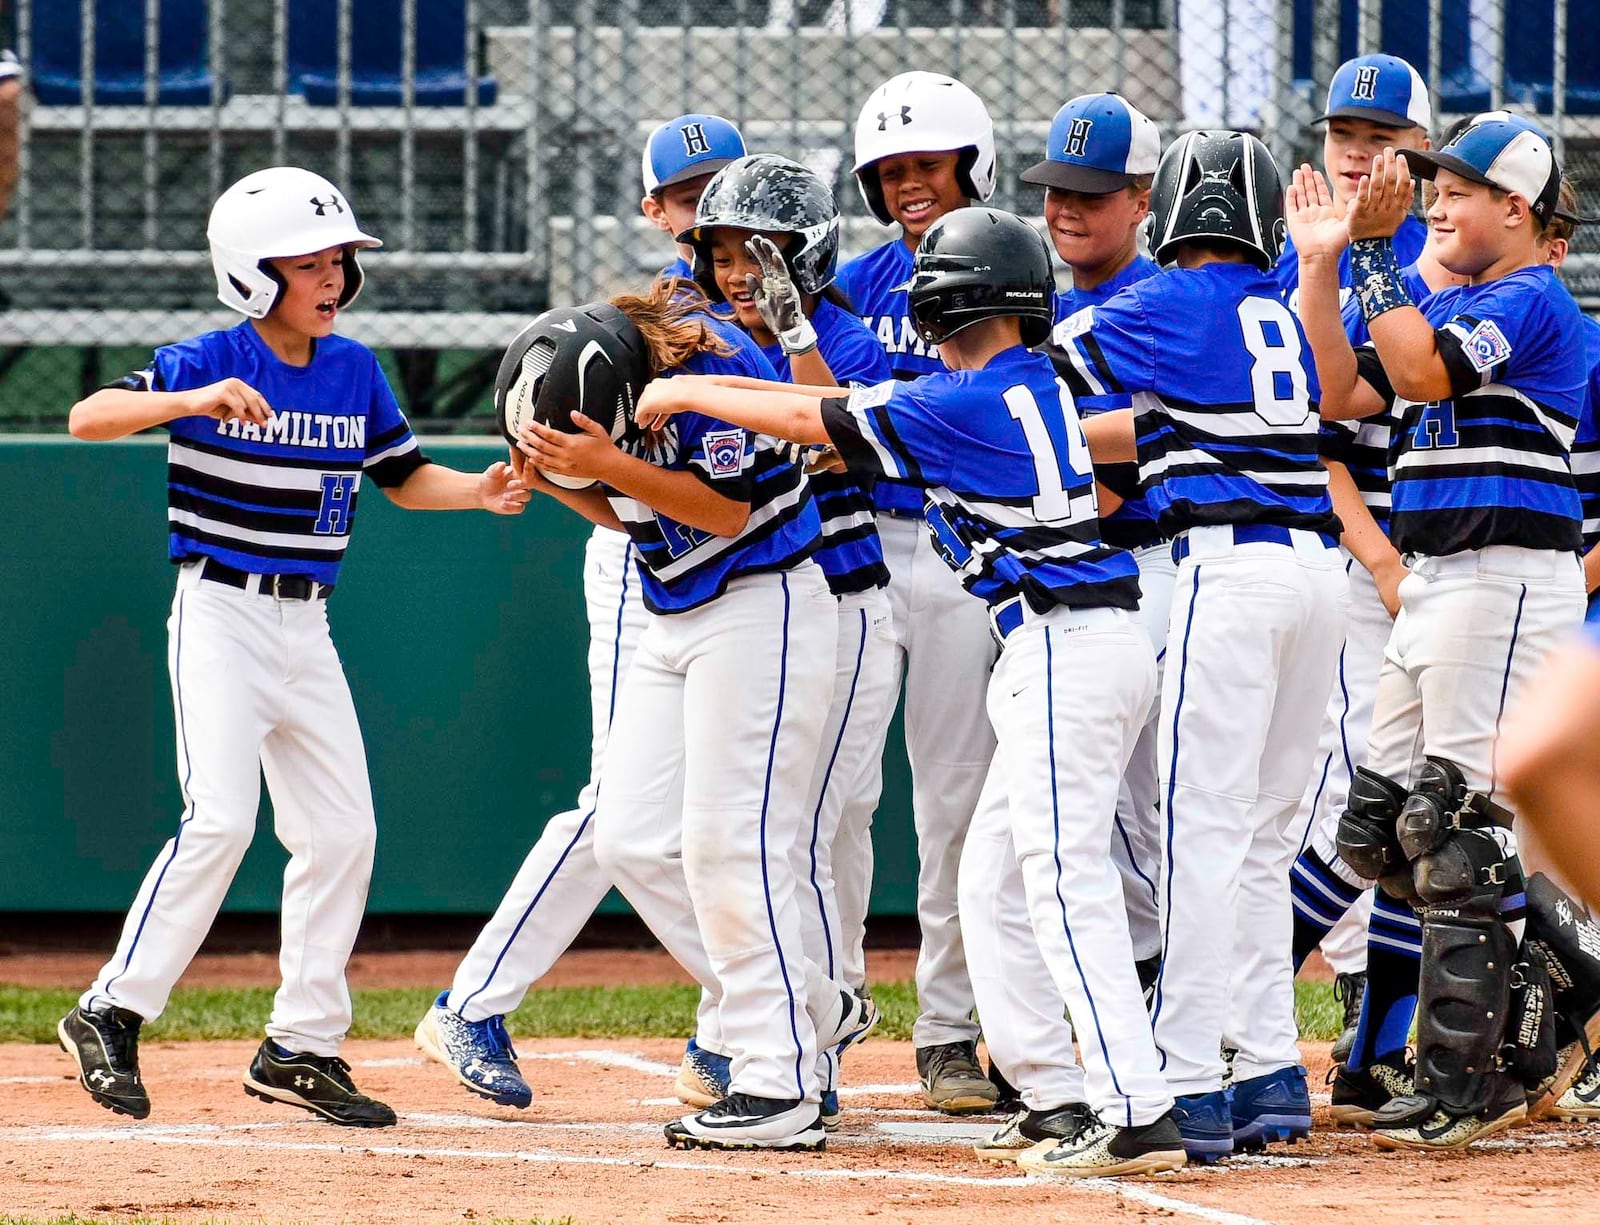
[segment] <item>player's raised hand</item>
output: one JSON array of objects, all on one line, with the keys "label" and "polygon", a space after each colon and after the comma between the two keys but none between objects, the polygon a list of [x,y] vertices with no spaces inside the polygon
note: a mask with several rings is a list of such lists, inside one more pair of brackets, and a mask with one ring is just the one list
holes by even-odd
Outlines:
[{"label": "player's raised hand", "polygon": [[1326,256],[1337,257],[1347,244],[1349,236],[1345,218],[1323,175],[1308,164],[1303,164],[1295,169],[1285,195],[1285,213],[1287,230],[1299,256]]},{"label": "player's raised hand", "polygon": [[485,509],[492,513],[504,515],[521,514],[531,496],[526,484],[510,463],[497,462],[490,465],[480,476],[478,482],[479,497]]},{"label": "player's raised hand", "polygon": [[258,391],[243,380],[231,377],[189,392],[189,415],[214,417],[220,420],[237,419],[262,425],[274,415],[274,411]]},{"label": "player's raised hand", "polygon": [[579,432],[564,432],[538,422],[531,422],[522,429],[518,447],[542,472],[582,479],[603,480],[620,453],[607,431],[592,419],[574,410],[570,415]]},{"label": "player's raised hand", "polygon": [[1411,211],[1415,186],[1406,161],[1398,156],[1392,147],[1386,147],[1381,154],[1374,156],[1371,173],[1362,178],[1348,212],[1347,223],[1351,240],[1392,237]]},{"label": "player's raised hand", "polygon": [[746,250],[761,268],[760,275],[746,274],[746,281],[758,311],[767,327],[778,339],[786,355],[799,355],[816,347],[816,332],[805,315],[801,295],[793,280],[782,254],[774,243],[764,235],[756,235],[745,243]]}]

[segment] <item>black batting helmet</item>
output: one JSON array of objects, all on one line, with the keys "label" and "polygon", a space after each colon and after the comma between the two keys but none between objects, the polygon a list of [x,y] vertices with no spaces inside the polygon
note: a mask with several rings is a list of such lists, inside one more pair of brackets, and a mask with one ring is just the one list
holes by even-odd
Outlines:
[{"label": "black batting helmet", "polygon": [[1000,316],[1019,316],[1023,343],[1032,348],[1047,340],[1053,320],[1054,279],[1051,256],[1042,236],[1024,220],[1006,211],[973,205],[952,211],[938,220],[924,233],[915,256],[908,291],[910,315],[921,338],[936,345],[972,323]]},{"label": "black batting helmet", "polygon": [[1243,247],[1259,267],[1271,268],[1282,251],[1285,233],[1282,183],[1278,168],[1264,144],[1254,136],[1234,131],[1196,131],[1185,134],[1167,150],[1158,167],[1150,199],[1152,223],[1151,249],[1159,264],[1173,263],[1179,243],[1195,239]]},{"label": "black batting helmet", "polygon": [[521,427],[532,420],[568,432],[576,431],[569,414],[576,409],[606,428],[614,440],[622,438],[632,426],[634,405],[651,376],[647,344],[631,319],[611,303],[599,302],[570,308],[557,308],[542,313],[521,331],[506,350],[495,379],[494,404],[503,436],[515,446]]},{"label": "black batting helmet", "polygon": [[799,163],[774,154],[754,154],[740,158],[720,170],[707,185],[700,198],[693,226],[676,238],[694,249],[693,277],[713,303],[725,301],[713,275],[709,231],[723,226],[773,234],[793,234],[797,238],[783,254],[797,288],[804,293],[819,293],[834,280],[839,248],[840,215],[831,189],[814,173]]}]

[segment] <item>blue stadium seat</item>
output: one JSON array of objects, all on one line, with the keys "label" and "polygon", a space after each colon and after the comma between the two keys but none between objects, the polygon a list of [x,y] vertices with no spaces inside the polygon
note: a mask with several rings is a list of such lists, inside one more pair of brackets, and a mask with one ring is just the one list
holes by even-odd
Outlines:
[{"label": "blue stadium seat", "polygon": [[[95,0],[93,93],[96,105],[145,105],[145,6],[142,0]],[[212,101],[213,78],[209,69],[207,0],[161,0],[159,23],[159,84],[157,101],[164,105],[206,105]],[[37,101],[49,105],[81,105],[84,93],[81,66],[83,24],[78,0],[33,0],[29,74]]]},{"label": "blue stadium seat", "polygon": [[[466,103],[470,79],[464,0],[416,0],[415,102],[421,106],[460,106]],[[400,106],[404,100],[402,69],[404,0],[354,0],[352,15],[350,100],[358,106]],[[338,104],[338,32],[333,7],[324,0],[290,0],[288,66],[290,89],[303,95],[311,105],[330,106]],[[492,76],[471,81],[479,105],[493,105],[498,87]]]}]

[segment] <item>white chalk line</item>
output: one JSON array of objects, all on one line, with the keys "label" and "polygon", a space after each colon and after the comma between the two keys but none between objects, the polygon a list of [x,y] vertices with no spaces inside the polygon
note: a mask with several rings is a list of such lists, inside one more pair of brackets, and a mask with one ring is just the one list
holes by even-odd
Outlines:
[{"label": "white chalk line", "polygon": [[1261,1219],[1199,1205],[1153,1191],[1149,1186],[1107,1179],[1063,1180],[1018,1176],[981,1177],[876,1168],[774,1168],[720,1161],[566,1154],[544,1149],[473,1149],[258,1139],[254,1136],[227,1134],[239,1128],[207,1124],[166,1127],[132,1126],[101,1128],[0,1128],[0,1137],[19,1143],[83,1143],[133,1141],[159,1145],[245,1149],[256,1151],[323,1153],[519,1162],[533,1164],[650,1168],[741,1175],[767,1175],[817,1181],[876,1181],[948,1186],[1026,1188],[1056,1187],[1065,1192],[1092,1192],[1130,1199],[1145,1205],[1221,1225],[1269,1225]]}]

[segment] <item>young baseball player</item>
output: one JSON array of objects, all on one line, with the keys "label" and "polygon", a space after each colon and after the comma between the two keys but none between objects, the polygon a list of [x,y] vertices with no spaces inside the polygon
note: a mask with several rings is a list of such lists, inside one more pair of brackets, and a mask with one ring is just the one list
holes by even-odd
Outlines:
[{"label": "young baseball player", "polygon": [[[1138,251],[1138,236],[1149,213],[1150,190],[1160,155],[1159,132],[1148,118],[1117,94],[1091,94],[1070,100],[1055,114],[1048,137],[1045,159],[1022,173],[1022,182],[1045,187],[1043,212],[1050,240],[1071,272],[1072,285],[1054,296],[1057,324],[1084,308],[1104,303],[1123,288],[1160,272],[1158,265]],[[1156,878],[1160,852],[1155,750],[1155,708],[1135,750],[1119,801],[1111,851],[1122,876],[1141,982],[1153,984],[1161,947],[1156,911]],[[1119,469],[1101,468],[1096,473],[1102,484],[1113,485],[1122,501],[1102,522],[1102,538],[1133,553],[1140,570],[1140,617],[1157,651],[1159,677],[1174,570],[1169,542],[1161,534],[1148,502],[1139,495],[1136,464]],[[1131,405],[1127,396],[1080,399],[1075,406],[1081,417]]]},{"label": "young baseball player", "polygon": [[[1165,949],[1153,1007],[1155,1034],[1190,1156],[1206,1159],[1307,1133],[1312,1122],[1293,1009],[1286,831],[1299,800],[1342,635],[1347,592],[1333,535],[1338,529],[1317,452],[1317,381],[1297,321],[1280,299],[1270,272],[1283,225],[1278,171],[1260,141],[1238,133],[1200,133],[1183,136],[1162,158],[1152,195],[1155,258],[1170,268],[1057,327],[1055,337],[1070,359],[1068,381],[1075,395],[1130,394],[1136,408],[1099,414],[1085,424],[1097,462],[1137,459],[1143,484],[1178,560],[1162,689],[1159,761],[1164,819],[1161,911]],[[1237,1048],[1232,1089],[1223,1091],[1222,1040]]]},{"label": "young baseball player", "polygon": [[[922,522],[923,492],[905,483],[886,478],[873,485],[878,531],[891,577],[888,587],[897,642],[895,690],[904,682],[904,715],[919,863],[917,901],[921,941],[915,977],[920,1011],[913,1028],[918,1070],[927,1104],[953,1114],[988,1110],[999,1096],[977,1062],[974,1001],[960,935],[956,875],[962,843],[994,751],[994,734],[984,713],[983,696],[996,655],[980,605],[968,599],[935,551]],[[882,345],[896,379],[943,371],[937,348],[920,336],[909,313],[906,286],[922,234],[948,212],[991,197],[995,182],[994,128],[982,100],[964,84],[941,74],[917,71],[898,75],[871,92],[860,113],[855,130],[855,177],[868,209],[884,225],[899,225],[900,234],[842,267],[837,284]],[[871,779],[869,798],[874,805],[881,786],[881,771]]]},{"label": "young baseball player", "polygon": [[[869,495],[855,476],[814,466],[808,480],[822,521],[822,542],[816,557],[838,602],[839,624],[834,693],[807,801],[808,821],[795,848],[805,952],[825,973],[860,991],[865,986],[864,935],[872,862],[870,827],[875,792],[869,795],[892,709],[894,658],[892,618],[884,588],[888,580]],[[882,348],[833,286],[839,238],[839,214],[831,191],[813,172],[789,159],[763,153],[742,158],[715,176],[700,200],[693,226],[683,236],[692,249],[694,276],[712,302],[732,306],[734,321],[757,342],[781,380],[813,385],[872,386],[891,377]],[[819,1071],[823,1120],[830,1128],[839,1119],[836,1054],[824,1050]],[[725,1081],[690,1099],[690,1105],[707,1106],[726,1092]],[[719,1048],[721,1042],[697,1034],[697,1046]]]},{"label": "young baseball player", "polygon": [[[646,617],[626,532],[597,524],[586,545],[583,583],[590,637],[588,654],[592,737],[590,775],[574,809],[551,816],[496,910],[458,967],[451,988],[441,994],[419,1023],[414,1037],[420,1050],[449,1068],[465,1088],[498,1104],[526,1108],[533,1095],[517,1066],[505,1019],[575,939],[612,884],[593,858],[593,818],[603,756],[615,703]],[[716,172],[745,154],[743,139],[733,124],[715,115],[687,114],[659,125],[643,147],[641,211],[658,228],[674,237],[691,223],[699,196]],[[727,1077],[728,1057],[717,1051],[703,1052],[692,1042],[685,1059],[685,1075]],[[660,275],[689,277],[692,250],[679,244],[677,257]]]},{"label": "young baseball player", "polygon": [[[1015,864],[1008,830],[970,831],[963,853],[961,883],[963,941],[988,1051],[994,1068],[1016,1089],[1022,1105],[994,1134],[973,1147],[986,1160],[1008,1161],[1047,1137],[1063,1138],[1078,1124],[1086,1097],[1082,1071],[1074,1057],[1072,1033],[1024,911],[1009,926],[978,915],[995,909],[990,898],[968,895]],[[1057,322],[1160,270],[1137,250],[1138,232],[1148,214],[1149,190],[1160,155],[1158,130],[1146,117],[1116,94],[1092,94],[1069,100],[1054,116],[1042,160],[1022,173],[1023,182],[1045,188],[1043,207],[1049,237],[1072,273],[1072,287],[1054,295],[1054,317]],[[1121,876],[1131,941],[1142,986],[1153,986],[1162,944],[1156,908],[1160,853],[1156,760],[1156,707],[1153,703],[1121,784],[1109,850]],[[1173,568],[1169,541],[1162,540],[1152,514],[1137,493],[1137,470],[1096,474],[1133,496],[1100,522],[1101,539],[1131,552],[1141,573],[1139,618],[1156,652],[1164,651]],[[1080,416],[1130,406],[1127,396],[1080,399],[1074,406]]]},{"label": "young baseball player", "polygon": [[[1292,208],[1301,255],[1302,313],[1326,390],[1324,411],[1333,418],[1369,416],[1392,404],[1397,417],[1390,536],[1412,560],[1379,682],[1366,765],[1357,772],[1338,837],[1338,853],[1352,868],[1418,908],[1423,938],[1415,1093],[1383,1106],[1384,1087],[1366,1073],[1395,1035],[1364,1017],[1355,1050],[1334,1084],[1335,1105],[1371,1105],[1380,1146],[1453,1149],[1510,1125],[1526,1113],[1522,1084],[1498,1060],[1506,1008],[1463,1017],[1451,1001],[1455,983],[1471,982],[1474,999],[1504,1001],[1520,933],[1523,899],[1510,813],[1497,798],[1492,742],[1504,707],[1557,635],[1582,619],[1581,510],[1567,462],[1586,380],[1580,312],[1545,261],[1539,240],[1556,207],[1560,173],[1547,142],[1526,126],[1495,118],[1474,125],[1438,152],[1385,150],[1344,220],[1338,217],[1324,181],[1309,171],[1297,173]],[[1400,277],[1391,236],[1410,208],[1410,167],[1438,188],[1429,216],[1437,260],[1472,282],[1428,296],[1418,310]],[[1373,347],[1356,357],[1337,318],[1337,263],[1347,243]],[[1364,1012],[1383,1018],[1393,1000],[1379,999],[1374,976]]]},{"label": "young baseball player", "polygon": [[1157,1060],[1133,963],[1118,874],[1107,855],[1119,779],[1155,691],[1153,652],[1136,622],[1137,572],[1129,554],[1100,542],[1093,474],[1079,426],[1049,360],[1025,348],[1044,342],[1052,316],[1053,275],[1048,250],[1026,221],[995,210],[971,207],[943,217],[924,234],[912,272],[908,303],[923,339],[937,345],[950,372],[841,393],[835,388],[702,379],[658,381],[640,398],[640,420],[710,412],[795,442],[833,445],[852,469],[918,483],[927,491],[927,526],[952,571],[984,604],[1001,649],[987,697],[999,744],[969,840],[1011,839],[1009,870],[976,880],[962,862],[962,923],[1025,914],[1080,1035],[1090,1109],[1065,1139],[1044,1141],[1021,1159],[1028,1169],[1079,1177],[1158,1172],[1181,1167],[1187,1160]]},{"label": "young baseball player", "polygon": [[[1342,63],[1330,84],[1324,112],[1315,122],[1324,124],[1323,169],[1339,211],[1348,209],[1363,175],[1367,173],[1373,157],[1386,147],[1428,149],[1432,114],[1426,84],[1413,66],[1401,58],[1384,54],[1367,54]],[[1291,238],[1284,243],[1274,273],[1290,309],[1298,311],[1299,259]],[[1406,218],[1395,236],[1396,254],[1402,266],[1410,264],[1419,254],[1427,234],[1426,226],[1415,216]],[[1340,263],[1341,300],[1349,296],[1351,277],[1348,257]]]},{"label": "young baseball player", "polygon": [[[802,472],[768,441],[725,421],[698,414],[616,444],[601,423],[574,411],[574,434],[535,424],[524,431],[522,450],[540,472],[602,484],[576,491],[529,479],[596,522],[626,528],[637,552],[642,593],[650,614],[616,704],[599,791],[593,842],[598,863],[660,940],[715,999],[717,1025],[732,1057],[728,1096],[667,1126],[668,1143],[685,1147],[819,1149],[823,1146],[816,1075],[819,1051],[860,1037],[877,1021],[874,1007],[827,978],[804,957],[793,852],[808,814],[806,797],[832,695],[834,670],[814,663],[835,656],[839,612],[821,569],[811,558],[819,543],[820,519]],[[568,312],[572,333],[552,322],[540,341],[585,356],[574,373],[608,361],[627,396],[650,374],[685,371],[771,377],[771,367],[746,333],[712,315],[675,280],[658,280],[648,295],[618,297],[612,306]]]},{"label": "young baseball player", "polygon": [[[1307,845],[1312,830],[1334,826],[1342,809],[1352,769],[1360,762],[1381,653],[1396,602],[1393,592],[1405,570],[1362,509],[1363,498],[1387,500],[1387,472],[1382,462],[1356,473],[1348,462],[1377,457],[1382,424],[1373,423],[1347,454],[1338,437],[1324,460],[1331,474],[1330,490],[1345,530],[1344,545],[1349,556],[1352,544],[1371,544],[1358,564],[1346,557],[1352,599],[1344,646],[1312,766],[1289,839],[1300,849]],[[1385,54],[1369,54],[1342,63],[1330,84],[1324,114],[1316,121],[1324,124],[1323,167],[1340,209],[1347,207],[1374,154],[1386,146],[1428,148],[1431,108],[1425,84],[1408,61]],[[1366,986],[1368,892],[1356,889],[1354,906],[1342,905],[1317,942],[1336,974],[1335,991],[1344,1008],[1346,1024],[1335,1048],[1345,1055],[1354,1039],[1354,1021]],[[1352,886],[1322,864],[1306,864],[1296,877],[1295,914],[1320,915]],[[1396,236],[1397,258],[1407,267],[1418,257],[1426,236],[1426,226],[1409,216]],[[1298,301],[1298,260],[1291,242],[1286,242],[1275,272],[1292,310]],[[1340,267],[1342,299],[1349,299],[1350,273],[1347,259]],[[1312,930],[1297,925],[1297,939]]]},{"label": "young baseball player", "polygon": [[372,352],[333,331],[364,285],[356,251],[381,245],[359,228],[348,200],[329,181],[305,169],[279,166],[248,175],[218,197],[207,232],[221,302],[247,317],[243,324],[158,349],[150,366],[76,403],[68,420],[73,436],[101,442],[159,426],[169,431],[169,558],[180,567],[168,629],[183,818],[140,887],[114,954],[57,1029],[88,1093],[113,1111],[144,1119],[151,1107],[139,1073],[137,1043],[141,1024],[158,1016],[213,921],[254,834],[263,773],[273,802],[276,835],[289,852],[282,911],[281,985],[262,1043],[243,1078],[248,1094],[305,1108],[335,1124],[392,1126],[394,1111],[357,1091],[339,1052],[352,1018],[344,972],[365,905],[375,838],[375,822],[361,736],[345,676],[328,631],[327,606],[349,538],[362,474],[370,476],[396,504],[412,509],[483,508],[502,515],[521,512],[528,492],[503,462],[475,476],[434,465],[422,454]]}]

